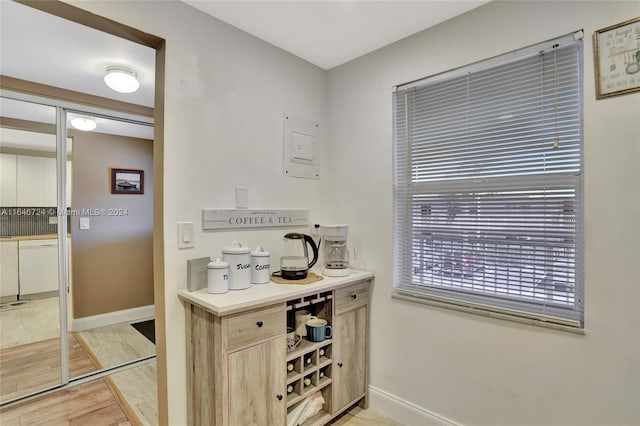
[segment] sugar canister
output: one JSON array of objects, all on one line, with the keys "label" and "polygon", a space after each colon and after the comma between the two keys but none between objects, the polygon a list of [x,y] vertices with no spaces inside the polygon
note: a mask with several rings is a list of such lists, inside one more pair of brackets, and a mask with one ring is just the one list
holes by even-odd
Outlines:
[{"label": "sugar canister", "polygon": [[256,250],[251,252],[251,283],[256,284],[264,284],[270,282],[270,253],[266,251],[261,247],[257,247]]},{"label": "sugar canister", "polygon": [[239,242],[235,241],[229,246],[224,247],[222,251],[224,261],[228,262],[229,266],[229,290],[238,290],[250,287],[251,271],[251,265],[250,256],[251,248],[244,246]]},{"label": "sugar canister", "polygon": [[229,264],[216,257],[214,262],[209,262],[207,266],[208,272],[208,293],[218,294],[227,292],[229,288]]}]

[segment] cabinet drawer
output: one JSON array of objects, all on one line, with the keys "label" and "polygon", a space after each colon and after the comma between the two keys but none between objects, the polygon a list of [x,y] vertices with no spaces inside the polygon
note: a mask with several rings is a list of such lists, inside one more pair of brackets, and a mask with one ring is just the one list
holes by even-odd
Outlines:
[{"label": "cabinet drawer", "polygon": [[227,345],[228,349],[232,349],[249,344],[254,341],[258,341],[285,333],[286,329],[286,313],[284,304],[279,304],[273,306],[229,316],[227,320]]},{"label": "cabinet drawer", "polygon": [[336,313],[347,311],[367,304],[369,297],[369,281],[365,281],[343,288],[337,289],[335,292],[335,301]]}]

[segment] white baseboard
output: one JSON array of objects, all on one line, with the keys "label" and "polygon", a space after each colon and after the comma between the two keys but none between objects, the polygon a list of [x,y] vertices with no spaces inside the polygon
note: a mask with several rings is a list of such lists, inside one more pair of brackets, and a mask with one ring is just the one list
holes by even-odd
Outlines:
[{"label": "white baseboard", "polygon": [[382,413],[390,417],[394,420],[408,426],[462,426],[461,424],[417,405],[373,386],[369,385],[369,406],[373,409]]},{"label": "white baseboard", "polygon": [[141,321],[155,318],[155,309],[154,305],[148,305],[134,308],[86,317],[72,320],[72,332],[78,332],[99,327],[111,325],[124,322],[128,322]]}]

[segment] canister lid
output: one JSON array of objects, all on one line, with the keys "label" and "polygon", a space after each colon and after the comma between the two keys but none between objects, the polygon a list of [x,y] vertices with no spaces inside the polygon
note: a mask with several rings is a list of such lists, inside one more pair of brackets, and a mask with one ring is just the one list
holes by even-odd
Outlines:
[{"label": "canister lid", "polygon": [[225,246],[222,251],[223,254],[248,254],[252,251],[251,250],[250,248],[246,246],[242,246],[242,245],[239,241],[235,241],[229,246]]},{"label": "canister lid", "polygon": [[255,251],[251,251],[251,256],[260,257],[269,257],[270,255],[270,253],[266,251],[264,251],[263,247],[259,246],[258,246]]},{"label": "canister lid", "polygon": [[219,269],[228,268],[228,262],[223,261],[219,258],[216,258],[215,261],[209,262],[207,266],[208,269]]}]

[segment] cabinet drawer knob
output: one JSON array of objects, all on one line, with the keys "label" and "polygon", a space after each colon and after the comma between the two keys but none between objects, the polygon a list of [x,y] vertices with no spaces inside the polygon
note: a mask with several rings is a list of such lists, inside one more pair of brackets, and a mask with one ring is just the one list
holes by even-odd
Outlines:
[{"label": "cabinet drawer knob", "polygon": [[255,324],[259,327],[262,327],[264,325],[263,321],[259,321]]},{"label": "cabinet drawer knob", "polygon": [[280,401],[283,399],[283,395],[281,394],[279,394],[275,397]]},{"label": "cabinet drawer knob", "polygon": [[343,363],[341,362],[339,362],[337,363],[338,367],[342,368],[343,367]]},{"label": "cabinet drawer knob", "polygon": [[357,297],[357,295],[356,294],[352,294],[351,297],[351,298],[355,300]]}]

